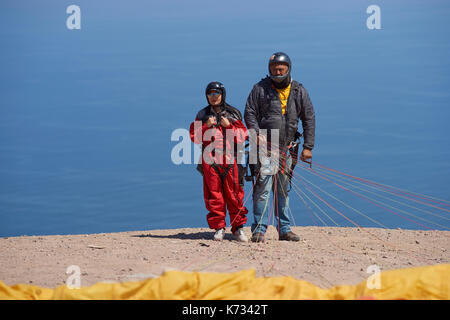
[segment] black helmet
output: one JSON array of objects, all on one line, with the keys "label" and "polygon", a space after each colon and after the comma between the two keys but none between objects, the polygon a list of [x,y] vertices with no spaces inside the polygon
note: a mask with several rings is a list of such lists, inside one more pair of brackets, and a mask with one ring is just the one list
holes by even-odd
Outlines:
[{"label": "black helmet", "polygon": [[225,104],[226,92],[224,85],[222,83],[215,81],[214,82],[210,82],[207,86],[205,90],[205,94],[208,102],[209,103],[207,96],[208,92],[212,90],[216,90],[221,92],[222,96],[221,106]]},{"label": "black helmet", "polygon": [[[270,78],[276,83],[280,83],[284,81],[290,76],[291,68],[291,61],[288,55],[282,52],[277,52],[272,55],[269,60],[268,66]],[[270,69],[270,65],[274,63],[284,63],[288,65],[288,72],[284,75],[279,76],[275,75],[272,75]]]}]

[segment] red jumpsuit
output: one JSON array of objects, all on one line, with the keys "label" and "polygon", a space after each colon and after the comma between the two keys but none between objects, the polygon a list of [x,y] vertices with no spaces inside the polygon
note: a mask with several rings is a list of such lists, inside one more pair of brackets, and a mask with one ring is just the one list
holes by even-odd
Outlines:
[{"label": "red jumpsuit", "polygon": [[[224,116],[230,121],[230,125],[226,128],[219,126],[208,128],[206,124],[207,119],[214,114],[211,108],[207,107],[201,110],[197,115],[196,120],[190,125],[190,136],[192,141],[197,144],[202,144],[203,157],[202,161],[203,173],[203,185],[205,205],[208,211],[207,218],[208,225],[212,229],[218,229],[226,227],[225,216],[228,208],[233,233],[237,227],[244,225],[247,221],[247,216],[248,211],[243,204],[244,195],[244,191],[239,182],[239,174],[236,159],[236,154],[231,155],[226,153],[234,148],[234,144],[243,144],[247,136],[247,131],[241,119],[240,111],[226,104]],[[212,164],[208,164],[206,159],[214,160]]]}]

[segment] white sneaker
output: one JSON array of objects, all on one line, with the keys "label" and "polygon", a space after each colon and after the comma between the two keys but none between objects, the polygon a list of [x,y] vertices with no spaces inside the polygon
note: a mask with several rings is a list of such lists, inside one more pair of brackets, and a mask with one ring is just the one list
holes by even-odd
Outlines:
[{"label": "white sneaker", "polygon": [[225,228],[220,228],[222,229],[217,229],[214,235],[214,241],[222,241],[224,237],[225,232]]},{"label": "white sneaker", "polygon": [[238,241],[243,242],[248,242],[248,239],[243,230],[243,228],[238,228],[233,234],[234,238]]}]

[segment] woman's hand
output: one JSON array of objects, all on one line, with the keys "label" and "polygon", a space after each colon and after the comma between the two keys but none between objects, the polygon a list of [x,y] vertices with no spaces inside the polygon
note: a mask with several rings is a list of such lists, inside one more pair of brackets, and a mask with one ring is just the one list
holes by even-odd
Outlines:
[{"label": "woman's hand", "polygon": [[230,122],[228,119],[222,116],[221,119],[221,125],[226,128],[226,127],[230,126],[231,123]]},{"label": "woman's hand", "polygon": [[216,118],[212,116],[213,117],[209,117],[207,121],[207,123],[206,123],[208,128],[211,128],[212,126],[217,124],[216,119]]}]

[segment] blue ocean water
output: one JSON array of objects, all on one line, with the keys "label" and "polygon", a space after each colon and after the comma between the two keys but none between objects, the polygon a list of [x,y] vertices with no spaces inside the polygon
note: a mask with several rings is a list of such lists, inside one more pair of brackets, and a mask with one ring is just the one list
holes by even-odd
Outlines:
[{"label": "blue ocean water", "polygon": [[[0,236],[89,233],[207,226],[202,191],[202,180],[193,165],[174,165],[171,160],[171,133],[178,128],[188,128],[198,110],[206,105],[204,89],[208,82],[216,80],[226,84],[228,102],[243,112],[246,99],[253,85],[267,74],[267,59],[276,51],[288,52],[293,62],[292,77],[306,86],[315,108],[317,121],[316,144],[313,161],[352,175],[450,201],[450,136],[448,131],[450,86],[449,1],[388,1],[371,0],[317,1],[226,1],[219,4],[208,1],[45,1],[2,1],[0,5],[0,67]],[[344,193],[299,168],[297,172],[390,228],[418,228],[422,226]],[[300,197],[291,193],[291,206],[296,225],[314,225]],[[68,30],[66,8],[74,3],[81,8],[81,30]],[[381,30],[369,30],[366,25],[368,5],[377,4],[381,11]],[[432,211],[444,217],[422,213],[424,218],[440,225],[419,222],[434,229],[449,229],[448,211]],[[375,226],[372,222],[343,207],[341,212],[362,226]],[[328,211],[339,225],[352,226],[343,216]],[[246,203],[251,212],[251,200]]]}]

